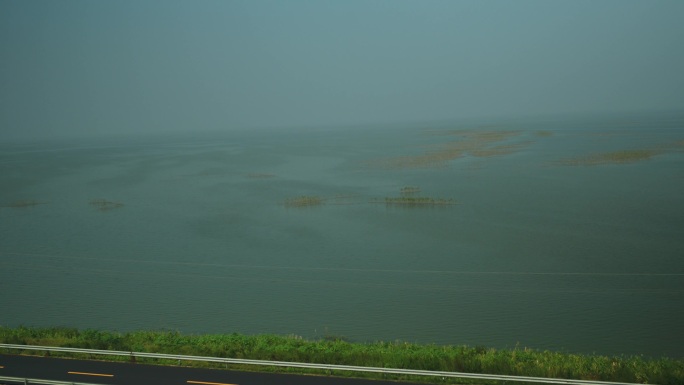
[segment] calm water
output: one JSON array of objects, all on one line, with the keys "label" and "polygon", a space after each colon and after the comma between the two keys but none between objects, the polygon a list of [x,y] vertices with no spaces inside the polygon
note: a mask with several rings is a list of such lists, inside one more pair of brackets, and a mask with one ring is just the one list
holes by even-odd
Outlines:
[{"label": "calm water", "polygon": [[[497,126],[437,126],[239,132],[211,135],[151,137],[114,140],[0,144],[0,228],[0,325],[66,326],[120,330],[169,329],[190,333],[290,333],[310,338],[339,334],[355,341],[398,340],[413,342],[539,348],[574,352],[684,356],[684,118],[515,122]],[[409,207],[370,203],[375,200],[399,196],[406,185],[420,188],[414,196],[455,199],[459,205]],[[616,164],[595,154],[639,149],[644,159]],[[303,195],[320,196],[325,204],[313,207],[286,207],[285,200]],[[90,202],[96,198],[124,204],[104,210]],[[43,203],[20,208],[22,200]]]}]

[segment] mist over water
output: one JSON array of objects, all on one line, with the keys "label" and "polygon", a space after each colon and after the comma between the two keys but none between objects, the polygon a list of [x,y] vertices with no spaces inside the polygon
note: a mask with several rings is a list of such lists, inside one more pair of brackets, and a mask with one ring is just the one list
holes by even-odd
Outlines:
[{"label": "mist over water", "polygon": [[[64,326],[121,330],[168,329],[191,333],[290,333],[314,339],[333,334],[355,341],[396,340],[426,343],[520,347],[590,353],[683,357],[684,284],[684,119],[680,116],[646,116],[466,124],[332,129],[266,130],[108,140],[0,144],[0,325]],[[416,198],[453,200],[454,204],[385,204],[385,197],[406,203]],[[286,204],[302,196],[317,198],[317,205]]]}]

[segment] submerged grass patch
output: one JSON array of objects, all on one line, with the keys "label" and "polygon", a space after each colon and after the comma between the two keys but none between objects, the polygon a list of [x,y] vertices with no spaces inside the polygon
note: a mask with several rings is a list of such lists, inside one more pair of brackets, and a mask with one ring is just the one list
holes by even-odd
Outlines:
[{"label": "submerged grass patch", "polygon": [[285,207],[299,207],[318,206],[323,204],[323,199],[318,196],[310,196],[304,195],[298,197],[290,198],[286,199],[284,203]]},{"label": "submerged grass patch", "polygon": [[123,203],[111,201],[109,201],[105,199],[93,199],[91,200],[90,200],[89,204],[94,207],[101,211],[107,211],[122,207]]},{"label": "submerged grass patch", "polygon": [[373,167],[393,169],[410,168],[426,168],[445,167],[449,161],[468,155],[479,157],[490,157],[510,154],[518,151],[534,142],[526,141],[514,143],[501,143],[521,134],[521,131],[481,130],[457,130],[442,132],[441,135],[454,136],[460,136],[459,140],[433,145],[425,152],[421,154],[374,160],[366,164]]},{"label": "submerged grass patch", "polygon": [[532,143],[530,140],[526,142],[517,143],[513,144],[501,145],[485,148],[471,150],[470,154],[476,157],[487,157],[505,155],[511,154],[519,151],[528,145]]},{"label": "submerged grass patch", "polygon": [[403,195],[409,196],[417,194],[421,191],[420,187],[416,186],[405,186],[400,189],[400,194]]},{"label": "submerged grass patch", "polygon": [[46,203],[48,202],[44,202],[33,200],[19,200],[0,207],[13,208],[23,208],[34,207],[38,205],[48,204]]},{"label": "submerged grass patch", "polygon": [[663,153],[659,150],[643,150],[638,149],[634,150],[623,150],[601,153],[594,154],[587,156],[567,159],[560,162],[565,165],[578,165],[589,166],[605,164],[620,164],[631,163],[650,159],[654,156]]},{"label": "submerged grass patch", "polygon": [[257,179],[263,179],[274,178],[275,176],[275,174],[267,173],[250,173],[246,175],[248,178]]},{"label": "submerged grass patch", "polygon": [[[80,330],[69,328],[34,328],[24,327],[12,328],[0,327],[0,343],[38,345],[205,356],[329,364],[494,374],[603,381],[672,385],[684,383],[684,360],[668,358],[651,359],[638,356],[611,356],[585,355],[515,348],[510,350],[464,346],[423,345],[400,342],[352,343],[340,338],[308,340],[295,336],[262,335],[250,336],[234,334],[189,335],[167,331],[140,331],[125,333],[94,330]],[[369,373],[334,372],[333,375],[391,379],[443,383],[458,383],[464,380],[431,377],[385,376]],[[327,372],[296,369],[251,367],[230,365],[230,369],[240,369],[323,374],[332,374]],[[226,367],[222,364],[192,363],[193,366]],[[160,363],[157,359],[141,359],[137,362]],[[127,357],[106,357],[98,359],[128,360]],[[44,354],[26,350],[23,354]],[[53,356],[66,356],[62,353],[52,353]],[[162,364],[175,364],[170,361]],[[18,353],[14,350],[7,353]]]},{"label": "submerged grass patch", "polygon": [[374,200],[370,203],[384,203],[388,205],[420,206],[433,206],[454,205],[458,203],[452,199],[448,199],[425,197],[399,196],[401,197],[385,197],[384,200]]},{"label": "submerged grass patch", "polygon": [[395,205],[400,206],[416,207],[421,206],[425,207],[430,206],[442,206],[459,204],[454,199],[434,198],[431,197],[417,196],[421,190],[419,186],[405,186],[400,189],[400,196],[396,197],[386,197],[383,199],[373,199],[368,202],[374,204],[383,203],[389,206]]},{"label": "submerged grass patch", "polygon": [[630,149],[596,153],[588,155],[564,159],[558,162],[563,165],[584,166],[590,166],[608,164],[626,164],[649,160],[656,156],[671,153],[681,153],[684,149],[684,140],[677,140],[654,146],[652,148],[640,149]]}]

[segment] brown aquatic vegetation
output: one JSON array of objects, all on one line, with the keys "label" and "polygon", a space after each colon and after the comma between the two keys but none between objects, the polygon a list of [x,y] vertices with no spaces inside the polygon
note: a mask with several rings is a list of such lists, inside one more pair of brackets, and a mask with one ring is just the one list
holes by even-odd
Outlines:
[{"label": "brown aquatic vegetation", "polygon": [[471,155],[477,157],[488,157],[493,156],[506,155],[514,153],[520,150],[533,142],[528,141],[514,144],[501,145],[488,148],[474,150],[470,152]]},{"label": "brown aquatic vegetation", "polygon": [[317,196],[298,196],[300,197],[291,198],[287,199],[283,204],[287,207],[301,207],[318,206],[324,204],[323,199]]},{"label": "brown aquatic vegetation", "polygon": [[606,164],[625,164],[648,160],[656,156],[669,153],[679,153],[684,151],[684,140],[676,140],[671,142],[665,143],[648,148],[620,150],[597,153],[560,160],[558,163],[562,165],[585,166],[590,166]]},{"label": "brown aquatic vegetation", "polygon": [[684,140],[677,140],[679,141],[675,141],[670,144],[665,146],[667,148],[671,150],[672,151],[677,151],[679,152],[684,150]]},{"label": "brown aquatic vegetation", "polygon": [[414,186],[406,186],[400,189],[400,194],[403,195],[413,195],[418,193],[421,191],[420,187]]},{"label": "brown aquatic vegetation", "polygon": [[122,207],[124,203],[110,201],[103,199],[93,199],[88,203],[92,206],[96,208],[101,211],[107,211]]},{"label": "brown aquatic vegetation", "polygon": [[521,131],[505,131],[491,130],[485,131],[468,129],[442,132],[441,135],[456,136],[462,137],[458,140],[433,145],[424,153],[416,155],[410,155],[376,160],[368,163],[369,166],[384,168],[426,168],[445,167],[448,162],[466,155],[481,157],[487,157],[511,154],[529,145],[533,141],[527,141],[515,143],[497,144],[498,143],[520,135]]},{"label": "brown aquatic vegetation", "polygon": [[562,160],[560,164],[569,165],[576,165],[589,166],[605,164],[620,164],[631,163],[650,159],[654,156],[663,153],[659,150],[640,150],[623,150],[601,153],[594,154],[582,157],[573,158]]},{"label": "brown aquatic vegetation", "polygon": [[432,168],[445,167],[448,161],[455,159],[463,155],[458,151],[439,151],[437,152],[430,152],[425,154],[419,155],[402,156],[393,158],[381,159],[366,163],[370,166],[374,167],[391,169],[414,168]]},{"label": "brown aquatic vegetation", "polygon": [[16,201],[4,206],[0,206],[0,207],[17,208],[22,208],[33,207],[39,205],[47,204],[47,202],[43,202],[32,200],[19,200],[21,201]]},{"label": "brown aquatic vegetation", "polygon": [[399,197],[386,197],[382,200],[373,200],[369,203],[383,203],[389,205],[416,206],[438,206],[453,205],[458,204],[455,200],[451,199],[447,199],[426,197],[416,197],[403,196]]},{"label": "brown aquatic vegetation", "polygon": [[266,173],[251,173],[247,174],[248,179],[249,178],[260,179],[272,178],[276,176],[274,174]]},{"label": "brown aquatic vegetation", "polygon": [[337,194],[329,198],[324,198],[325,204],[336,205],[354,205],[362,203],[360,194],[352,194],[346,193],[348,194]]},{"label": "brown aquatic vegetation", "polygon": [[354,205],[364,203],[361,199],[361,196],[357,194],[344,193],[342,194],[338,194],[327,197],[304,195],[292,198],[288,198],[284,202],[285,207],[307,207],[325,205]]}]

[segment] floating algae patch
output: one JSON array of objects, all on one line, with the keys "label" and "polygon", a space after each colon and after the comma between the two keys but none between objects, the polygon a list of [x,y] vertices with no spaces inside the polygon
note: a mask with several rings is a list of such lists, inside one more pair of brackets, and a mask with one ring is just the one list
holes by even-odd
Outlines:
[{"label": "floating algae patch", "polygon": [[110,201],[103,199],[93,199],[88,203],[92,206],[96,208],[101,211],[107,211],[122,207],[124,203]]},{"label": "floating algae patch", "polygon": [[663,148],[667,149],[669,151],[676,152],[680,152],[684,151],[684,140],[677,140],[663,146]]},{"label": "floating algae patch", "polygon": [[487,148],[477,149],[470,151],[470,155],[477,157],[487,157],[505,155],[511,154],[519,151],[523,148],[527,146],[532,143],[530,140],[526,142],[517,143],[513,144],[501,145]]},{"label": "floating algae patch", "polygon": [[453,199],[436,198],[421,196],[415,196],[421,192],[421,188],[417,186],[405,186],[400,189],[400,196],[394,197],[386,197],[383,199],[374,199],[369,201],[369,203],[374,204],[383,203],[389,206],[425,207],[432,206],[445,206],[458,204],[458,202]]},{"label": "floating algae patch", "polygon": [[247,174],[248,179],[249,178],[256,179],[266,179],[275,177],[275,175],[274,174],[266,173],[251,173]]},{"label": "floating algae patch", "polygon": [[337,194],[325,199],[324,200],[326,204],[335,205],[354,205],[362,203],[360,194]]},{"label": "floating algae patch", "polygon": [[370,203],[383,203],[389,206],[395,205],[398,206],[419,207],[442,206],[455,205],[459,203],[452,199],[448,199],[425,197],[419,197],[402,196],[398,197],[386,197],[383,199],[378,199],[370,201]]},{"label": "floating algae patch", "polygon": [[421,191],[420,187],[416,186],[405,186],[400,189],[400,194],[403,196],[409,196],[417,194]]},{"label": "floating algae patch", "polygon": [[315,196],[308,196],[305,195],[293,198],[289,198],[283,203],[287,207],[305,207],[318,206],[323,205],[324,201],[321,197]]},{"label": "floating algae patch", "polygon": [[366,203],[359,194],[346,193],[344,194],[338,194],[327,197],[313,196],[304,195],[292,198],[286,199],[284,203],[285,207],[306,207],[326,205],[355,205],[363,203]]},{"label": "floating algae patch", "polygon": [[651,159],[652,157],[663,153],[663,151],[657,150],[638,150],[623,150],[601,153],[594,154],[582,157],[573,158],[562,160],[560,164],[569,165],[589,166],[607,164],[621,164],[632,163]]},{"label": "floating algae patch", "polygon": [[[633,163],[648,160],[659,155],[680,153],[684,152],[684,140],[676,139],[667,142],[653,145],[646,148],[628,149],[603,152],[586,155],[563,159],[559,160],[557,163],[562,165],[581,166],[590,166],[606,164],[622,164]],[[615,133],[617,136],[619,133]]]},{"label": "floating algae patch", "polygon": [[431,145],[427,151],[421,154],[375,160],[366,164],[370,166],[390,169],[413,168],[427,168],[444,167],[451,161],[466,155],[481,157],[486,157],[511,154],[534,142],[528,141],[513,143],[501,143],[521,134],[521,131],[498,131],[456,130],[454,131],[446,131],[441,135],[460,136],[459,140]]},{"label": "floating algae patch", "polygon": [[460,131],[454,132],[454,135],[459,135],[464,136],[468,138],[473,141],[478,142],[486,143],[499,142],[520,135],[522,131],[509,131],[489,130],[485,131],[475,130],[471,130],[466,132]]},{"label": "floating algae patch", "polygon": [[392,169],[419,168],[432,168],[445,167],[448,161],[455,159],[463,155],[461,151],[435,151],[419,155],[410,155],[376,160],[366,163],[370,166],[379,168]]},{"label": "floating algae patch", "polygon": [[43,202],[32,200],[19,200],[21,201],[16,201],[11,203],[7,205],[1,206],[0,207],[15,208],[23,208],[34,207],[38,205],[48,204],[46,203],[48,202]]}]

